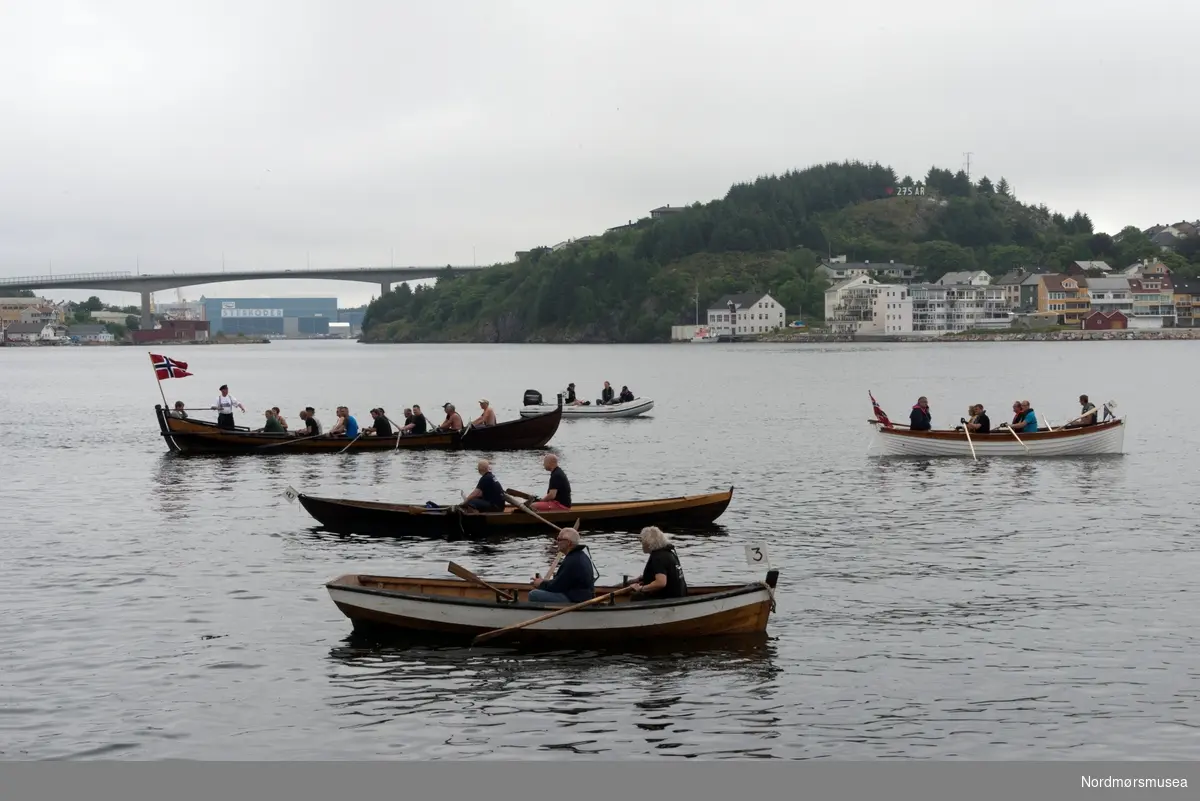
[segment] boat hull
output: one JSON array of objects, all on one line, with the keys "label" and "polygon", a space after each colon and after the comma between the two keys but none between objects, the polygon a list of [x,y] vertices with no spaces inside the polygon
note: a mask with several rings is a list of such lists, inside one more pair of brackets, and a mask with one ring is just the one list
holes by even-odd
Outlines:
[{"label": "boat hull", "polygon": [[[605,405],[596,404],[584,406],[565,405],[563,409],[563,418],[583,418],[616,419],[636,417],[646,414],[654,407],[654,400],[647,398],[637,398],[630,402]],[[546,405],[524,406],[519,412],[522,417],[533,417],[544,413],[552,407]]]},{"label": "boat hull", "polygon": [[[773,588],[778,574],[773,570],[764,582],[730,586],[693,588],[687,598],[635,602],[622,597],[547,619],[493,641],[497,645],[552,642],[564,644],[595,645],[751,635],[765,631],[773,605]],[[390,579],[386,577],[344,575],[325,584],[332,600],[359,633],[430,634],[467,638],[492,630],[518,624],[564,606],[528,602],[529,584],[495,583],[499,588],[517,593],[517,602],[502,600],[495,593],[464,581],[436,579]],[[602,595],[616,588],[597,586],[596,595]]]},{"label": "boat hull", "polygon": [[1123,442],[1126,425],[1124,420],[1116,420],[1085,428],[1059,429],[1031,434],[1018,434],[1021,443],[1008,431],[993,432],[985,435],[972,434],[970,444],[963,432],[948,431],[914,432],[904,429],[879,427],[877,437],[881,454],[892,456],[955,457],[972,458],[971,444],[977,457],[1060,457],[1119,454],[1123,452]]},{"label": "boat hull", "polygon": [[562,417],[561,406],[550,408],[545,414],[503,422],[487,427],[469,427],[463,432],[433,433],[395,437],[360,436],[356,439],[343,436],[324,435],[313,437],[257,432],[242,426],[228,431],[209,421],[171,417],[161,405],[155,405],[160,431],[170,451],[184,455],[265,455],[407,450],[463,450],[497,451],[538,449],[546,446],[556,433]]},{"label": "boat hull", "polygon": [[[522,510],[510,507],[501,513],[464,514],[455,507],[427,508],[423,506],[325,498],[299,494],[298,500],[308,513],[330,531],[378,536],[464,537],[483,537],[491,535],[545,535],[549,529],[545,524]],[[647,525],[698,530],[708,527],[727,509],[733,494],[732,486],[728,491],[655,500],[578,504],[566,511],[545,511],[537,514],[557,526],[571,526],[578,520],[590,530],[637,531]]]}]

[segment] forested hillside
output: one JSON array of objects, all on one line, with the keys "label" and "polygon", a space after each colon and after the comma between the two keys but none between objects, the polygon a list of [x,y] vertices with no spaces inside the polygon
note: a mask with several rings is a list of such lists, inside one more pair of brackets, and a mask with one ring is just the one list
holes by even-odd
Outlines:
[{"label": "forested hillside", "polygon": [[822,165],[734,185],[722,199],[692,206],[665,219],[649,221],[556,251],[536,247],[520,260],[466,276],[445,276],[432,288],[402,286],[369,305],[363,327],[366,341],[582,341],[645,342],[666,340],[671,325],[693,322],[698,301],[702,321],[706,306],[729,292],[768,291],[786,307],[790,319],[821,319],[825,282],[815,269],[821,257],[844,254],[852,261],[896,261],[923,266],[930,281],[950,270],[984,269],[997,275],[1017,266],[1063,267],[1075,260],[1104,260],[1121,267],[1143,257],[1160,256],[1178,273],[1200,273],[1200,250],[1193,241],[1177,253],[1162,254],[1138,228],[1128,227],[1114,236],[1094,231],[1089,216],[1076,210],[1069,216],[1021,203],[1005,179],[970,181],[964,173],[934,168],[916,180],[880,165],[849,162]]}]

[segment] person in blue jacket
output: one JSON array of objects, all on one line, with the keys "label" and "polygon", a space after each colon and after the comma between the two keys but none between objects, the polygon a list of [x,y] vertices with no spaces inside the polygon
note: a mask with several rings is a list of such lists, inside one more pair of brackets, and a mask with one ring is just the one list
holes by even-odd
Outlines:
[{"label": "person in blue jacket", "polygon": [[529,601],[543,603],[578,603],[592,598],[595,594],[595,574],[592,562],[580,541],[580,536],[577,530],[570,528],[562,528],[556,539],[556,547],[563,556],[552,579],[535,578],[530,581],[534,588],[529,592]]},{"label": "person in blue jacket", "polygon": [[1011,426],[1015,430],[1025,433],[1035,433],[1039,431],[1039,426],[1035,411],[1031,407],[1029,400],[1021,400],[1022,416],[1021,420]]}]

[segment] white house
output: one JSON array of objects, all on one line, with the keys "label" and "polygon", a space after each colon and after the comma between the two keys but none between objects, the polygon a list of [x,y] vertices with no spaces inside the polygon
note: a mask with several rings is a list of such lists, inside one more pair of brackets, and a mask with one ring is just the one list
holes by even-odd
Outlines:
[{"label": "white house", "polygon": [[839,333],[873,335],[894,335],[913,332],[913,307],[908,285],[896,284],[882,284],[862,275],[843,281],[826,291],[826,320],[832,332]]},{"label": "white house", "polygon": [[108,331],[105,325],[85,324],[71,326],[68,330],[68,336],[72,338],[77,338],[80,342],[89,343],[111,343],[115,341],[114,335]]},{"label": "white house", "polygon": [[768,332],[785,326],[785,308],[768,294],[752,293],[743,293],[737,295],[725,296],[707,310],[707,324],[714,334],[737,335],[748,335]]},{"label": "white house", "polygon": [[911,288],[913,311],[913,331],[938,334],[978,329],[1001,329],[1010,327],[1013,319],[1012,307],[1009,301],[1007,287],[999,286],[964,284],[914,284]]},{"label": "white house", "polygon": [[1121,311],[1127,318],[1132,314],[1133,304],[1132,292],[1129,279],[1125,277],[1095,277],[1087,279],[1087,290],[1090,301],[1090,311],[1098,311],[1106,313],[1114,311]]},{"label": "white house", "polygon": [[61,339],[66,327],[52,323],[45,323],[33,322],[31,323],[12,323],[4,331],[6,341],[19,342],[56,342]]},{"label": "white house", "polygon": [[913,281],[922,270],[916,266],[892,261],[875,263],[869,262],[847,262],[845,254],[831,259],[823,259],[817,270],[824,277],[832,283],[859,276],[868,276],[877,280],[887,280],[907,283]]},{"label": "white house", "polygon": [[985,286],[991,284],[991,276],[985,271],[954,271],[946,273],[943,277],[939,279],[936,283],[940,285],[960,285]]}]

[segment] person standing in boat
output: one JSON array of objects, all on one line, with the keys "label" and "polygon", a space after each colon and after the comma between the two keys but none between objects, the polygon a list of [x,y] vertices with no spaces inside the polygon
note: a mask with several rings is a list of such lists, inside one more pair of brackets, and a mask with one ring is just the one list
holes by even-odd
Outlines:
[{"label": "person standing in boat", "polygon": [[572,504],[570,483],[565,473],[558,464],[557,456],[553,454],[546,454],[543,463],[544,469],[550,472],[550,476],[547,493],[541,498],[531,503],[531,508],[537,511],[560,511],[569,510]]},{"label": "person standing in boat", "polygon": [[668,536],[655,525],[641,529],[640,539],[643,551],[649,555],[642,577],[634,580],[631,584],[635,588],[633,600],[654,600],[662,598],[685,598],[689,592],[680,561],[673,545]]},{"label": "person standing in boat", "polygon": [[478,402],[483,412],[479,417],[472,421],[472,425],[477,427],[486,426],[493,426],[497,424],[496,412],[491,408],[488,399],[480,399]]},{"label": "person standing in boat", "polygon": [[609,405],[613,403],[615,393],[609,381],[604,381],[604,386],[602,390],[600,401],[600,405]]},{"label": "person standing in boat", "polygon": [[502,512],[505,507],[504,490],[491,471],[490,464],[487,459],[482,459],[477,462],[477,467],[480,477],[476,487],[466,498],[463,505],[466,513],[493,512]]},{"label": "person standing in boat", "polygon": [[910,413],[910,430],[917,431],[927,431],[932,429],[931,416],[927,399],[925,396],[921,396],[913,407]]},{"label": "person standing in boat", "polygon": [[217,425],[221,428],[231,430],[235,428],[233,410],[235,406],[245,412],[245,407],[235,398],[231,396],[227,385],[221,385],[219,389],[220,393],[216,402],[212,409],[218,411]]},{"label": "person standing in boat", "polygon": [[595,584],[596,574],[592,563],[580,541],[579,532],[573,528],[564,528],[559,531],[556,541],[557,550],[564,555],[553,578],[548,581],[538,576],[530,580],[533,587],[528,596],[530,602],[541,603],[578,603],[595,597]]}]

